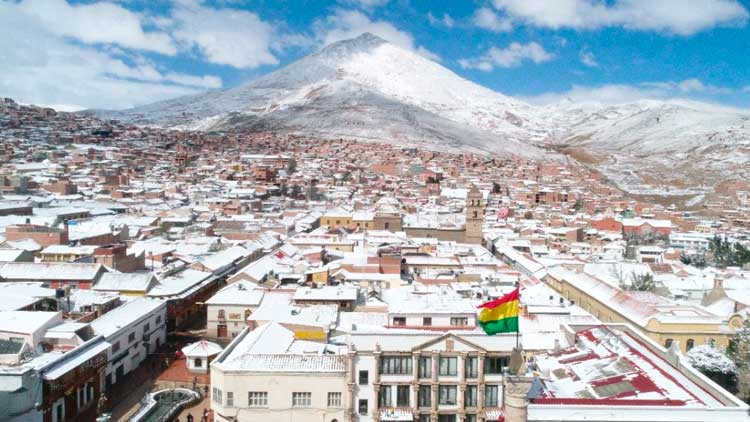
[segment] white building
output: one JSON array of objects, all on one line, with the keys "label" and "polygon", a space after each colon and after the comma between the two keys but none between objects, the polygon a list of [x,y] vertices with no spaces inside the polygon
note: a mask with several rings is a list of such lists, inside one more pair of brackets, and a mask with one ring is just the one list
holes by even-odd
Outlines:
[{"label": "white building", "polygon": [[352,409],[348,408],[347,359],[346,354],[340,354],[338,348],[322,343],[294,339],[294,333],[279,324],[271,322],[252,331],[244,330],[211,364],[211,379],[212,385],[211,404],[216,422],[225,422],[239,420],[255,421],[340,422],[347,421]]},{"label": "white building", "polygon": [[205,302],[207,318],[207,337],[221,339],[233,339],[247,326],[247,320],[260,305],[267,289],[262,288],[256,284],[248,281],[238,281],[224,287]]},{"label": "white building", "polygon": [[347,339],[349,343],[350,370],[355,380],[350,406],[356,410],[356,420],[364,422],[394,421],[453,422],[497,421],[501,416],[503,371],[508,366],[510,353],[516,344],[516,337],[514,333],[489,336],[480,331],[457,331],[438,333],[420,330],[386,330],[382,332],[352,332]]},{"label": "white building", "polygon": [[108,354],[108,363],[106,369],[106,385],[108,386],[118,382],[123,376],[138,367],[146,358],[149,353],[154,351],[166,342],[166,302],[147,298],[136,298],[107,313],[91,322],[90,326],[97,335],[103,335],[106,341],[111,344]]}]

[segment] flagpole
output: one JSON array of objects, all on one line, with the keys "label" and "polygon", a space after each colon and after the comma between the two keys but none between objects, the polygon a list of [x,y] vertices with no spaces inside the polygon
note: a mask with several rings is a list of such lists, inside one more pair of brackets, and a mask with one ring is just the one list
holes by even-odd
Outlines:
[{"label": "flagpole", "polygon": [[520,309],[520,282],[517,282],[518,293],[519,297],[519,310],[518,321],[518,325],[516,333],[516,348],[518,351],[519,347],[520,327],[521,316]]}]

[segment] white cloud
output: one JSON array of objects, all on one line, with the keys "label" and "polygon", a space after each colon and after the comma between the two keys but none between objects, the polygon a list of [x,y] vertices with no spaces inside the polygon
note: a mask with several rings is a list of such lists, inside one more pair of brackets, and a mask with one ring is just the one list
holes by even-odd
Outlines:
[{"label": "white cloud", "polygon": [[556,29],[561,28],[590,29],[612,26],[620,26],[632,30],[661,31],[681,35],[688,35],[718,26],[745,25],[748,19],[748,10],[736,0],[617,0],[610,2],[599,0],[493,0],[494,6],[512,18],[529,24]]},{"label": "white cloud", "polygon": [[660,100],[679,98],[688,98],[709,99],[713,95],[728,95],[740,91],[734,89],[707,84],[697,79],[688,79],[681,81],[648,82],[634,85],[622,84],[608,84],[596,86],[589,86],[573,85],[570,90],[562,92],[553,92],[527,98],[529,102],[537,104],[553,104],[568,99],[580,103],[619,104],[649,99]]},{"label": "white cloud", "polygon": [[703,83],[700,79],[692,78],[681,81],[651,82],[643,83],[642,86],[665,91],[678,92],[688,94],[703,94],[718,95],[731,94],[734,90],[724,87]]},{"label": "white cloud", "polygon": [[581,61],[585,66],[590,67],[598,67],[598,63],[595,56],[592,52],[589,51],[584,49],[580,51],[579,56]]},{"label": "white cloud", "polygon": [[472,22],[478,27],[495,32],[507,32],[513,29],[511,20],[507,18],[501,18],[491,9],[487,7],[483,7],[476,10],[472,18]]},{"label": "white cloud", "polygon": [[173,34],[176,40],[189,48],[196,48],[209,62],[240,68],[254,68],[264,65],[276,65],[278,60],[271,51],[271,45],[276,34],[271,24],[263,21],[255,14],[247,11],[227,8],[217,9],[203,6],[192,0],[182,0],[176,4],[172,15]]},{"label": "white cloud", "polygon": [[58,29],[52,28],[43,20],[25,10],[26,5],[20,3],[0,2],[0,26],[5,30],[0,42],[0,95],[16,98],[19,102],[62,106],[66,109],[97,108],[124,108],[178,96],[200,92],[206,88],[219,88],[222,81],[217,77],[208,75],[198,76],[162,70],[136,54],[126,54],[121,48],[109,48],[103,49],[70,41],[61,35]]},{"label": "white cloud", "polygon": [[448,28],[452,28],[455,24],[455,20],[448,14],[444,13],[442,18],[438,18],[433,15],[432,12],[428,12],[427,16],[430,24],[434,26],[444,26]]},{"label": "white cloud", "polygon": [[32,18],[54,34],[75,39],[84,43],[91,44],[101,43],[118,45],[128,48],[151,51],[163,54],[172,55],[176,54],[177,50],[169,36],[161,32],[148,32],[144,30],[140,16],[116,4],[108,2],[102,2],[72,6],[64,0],[25,0],[15,5],[15,11],[20,19]]},{"label": "white cloud", "polygon": [[472,68],[484,71],[490,71],[497,67],[507,68],[520,66],[524,61],[530,61],[536,63],[540,63],[548,61],[552,59],[554,55],[548,52],[539,44],[535,42],[530,42],[526,44],[522,44],[517,42],[513,42],[507,47],[503,49],[495,47],[491,47],[487,53],[477,58],[465,59],[458,60],[460,66],[464,68]]},{"label": "white cloud", "polygon": [[338,9],[332,15],[317,21],[314,25],[317,38],[321,44],[325,45],[342,40],[354,38],[366,32],[376,35],[391,43],[413,51],[430,59],[439,61],[441,57],[422,46],[417,46],[413,37],[410,33],[400,30],[390,23],[385,21],[374,21],[360,11]]}]

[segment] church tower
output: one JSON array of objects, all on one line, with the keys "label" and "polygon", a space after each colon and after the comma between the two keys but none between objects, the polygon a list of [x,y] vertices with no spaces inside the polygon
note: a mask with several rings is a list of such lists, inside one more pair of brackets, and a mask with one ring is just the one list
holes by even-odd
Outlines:
[{"label": "church tower", "polygon": [[482,230],[484,215],[484,206],[482,194],[476,186],[472,185],[472,187],[469,191],[466,198],[465,213],[466,213],[465,236],[465,243],[480,244],[483,242],[483,230]]}]

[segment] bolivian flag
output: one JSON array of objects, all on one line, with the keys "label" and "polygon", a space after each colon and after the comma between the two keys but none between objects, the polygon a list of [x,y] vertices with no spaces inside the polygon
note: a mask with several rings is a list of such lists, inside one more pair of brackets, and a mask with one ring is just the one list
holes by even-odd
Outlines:
[{"label": "bolivian flag", "polygon": [[500,298],[483,304],[478,307],[482,309],[479,315],[479,321],[481,326],[488,335],[493,335],[499,333],[514,332],[518,332],[519,300],[519,288],[517,288]]}]

